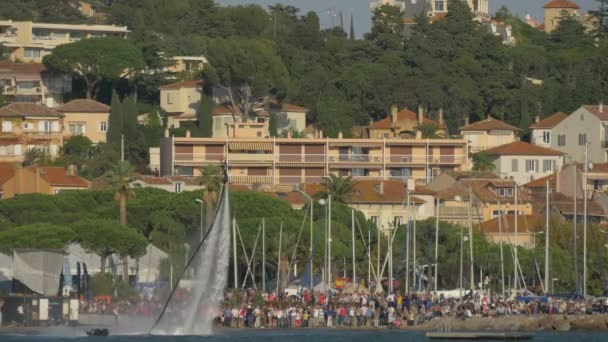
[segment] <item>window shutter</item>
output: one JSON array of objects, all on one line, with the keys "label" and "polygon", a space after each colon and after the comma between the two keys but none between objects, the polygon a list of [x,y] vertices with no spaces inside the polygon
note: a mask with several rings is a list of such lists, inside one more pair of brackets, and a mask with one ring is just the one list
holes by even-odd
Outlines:
[{"label": "window shutter", "polygon": [[52,132],[59,132],[59,122],[57,121],[53,121],[51,124]]},{"label": "window shutter", "polygon": [[86,124],[82,124],[82,134],[85,135],[86,135]]},{"label": "window shutter", "polygon": [[17,144],[18,145],[14,145],[14,154],[17,155],[21,155],[22,153],[22,149],[21,145]]}]

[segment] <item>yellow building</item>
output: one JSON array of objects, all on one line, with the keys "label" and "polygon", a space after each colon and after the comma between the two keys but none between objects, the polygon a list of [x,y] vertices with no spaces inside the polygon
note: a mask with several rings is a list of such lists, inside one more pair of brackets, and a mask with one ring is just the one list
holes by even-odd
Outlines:
[{"label": "yellow building", "polygon": [[304,183],[318,183],[330,174],[349,176],[359,180],[401,180],[414,179],[420,182],[425,182],[445,170],[468,170],[467,145],[465,140],[451,139],[344,139],[317,138],[313,139],[277,138],[194,138],[166,137],[161,142],[161,175],[186,175],[195,176],[200,174],[200,169],[203,165],[226,163],[229,169],[230,181],[239,184],[294,185]]},{"label": "yellow building", "polygon": [[53,108],[63,103],[63,96],[72,91],[72,78],[68,75],[49,72],[42,63],[16,63],[8,61],[0,61],[0,88],[4,97],[10,102],[31,102],[43,105],[49,108]]},{"label": "yellow building", "polygon": [[167,127],[180,127],[180,123],[186,121],[197,121],[196,114],[200,106],[202,97],[202,91],[203,82],[199,80],[191,80],[189,81],[182,81],[166,85],[160,87],[160,104],[162,109],[168,114],[167,121]]},{"label": "yellow building", "polygon": [[390,115],[383,119],[368,125],[369,137],[374,139],[391,138],[401,138],[406,139],[423,138],[421,133],[419,127],[423,125],[433,125],[436,129],[435,134],[440,137],[446,137],[446,128],[443,119],[443,113],[441,109],[439,112],[439,121],[432,120],[424,116],[423,110],[420,106],[418,113],[405,109],[399,111],[397,106],[392,106]]},{"label": "yellow building", "polygon": [[60,148],[63,144],[63,114],[34,103],[25,103],[15,102],[0,108],[0,119],[1,123],[0,138],[0,161],[11,162],[22,162],[24,153],[28,150],[34,148],[38,148],[46,152],[52,158],[57,156]]},{"label": "yellow building", "polygon": [[518,134],[523,131],[516,127],[507,124],[491,117],[486,118],[486,119],[470,124],[463,126],[459,130],[464,139],[468,141],[470,146],[470,152],[475,153],[506,144],[508,144],[519,140]]},{"label": "yellow building", "polygon": [[[544,243],[544,239],[542,236],[538,237],[539,232],[543,232],[545,220],[542,215],[504,215],[482,223],[480,227],[484,235],[496,244],[501,243],[511,245],[511,244],[529,249],[535,248],[535,244]],[[517,220],[517,232],[515,231],[516,225]]]},{"label": "yellow building", "polygon": [[597,19],[590,15],[581,15],[579,11],[581,7],[576,3],[569,0],[553,0],[543,6],[544,10],[544,28],[545,32],[550,33],[554,31],[559,26],[559,22],[562,16],[565,15],[573,17],[581,23],[589,31],[594,30],[598,24]]},{"label": "yellow building", "polygon": [[129,31],[126,26],[122,27],[111,25],[81,25],[38,23],[27,21],[22,22],[9,20],[0,20],[0,43],[10,50],[10,58],[12,61],[31,62],[41,62],[44,56],[50,54],[51,50],[60,45],[70,43],[89,38],[112,37],[120,37],[125,38]]},{"label": "yellow building", "polygon": [[170,64],[163,71],[173,73],[194,72],[201,71],[208,62],[204,56],[174,56],[169,58]]},{"label": "yellow building", "polygon": [[75,99],[55,109],[64,115],[64,125],[66,138],[76,135],[83,135],[89,138],[94,144],[105,143],[109,119],[110,107],[102,103],[93,100],[83,99]]},{"label": "yellow building", "polygon": [[85,179],[75,175],[73,166],[66,169],[62,167],[21,167],[17,165],[6,163],[0,165],[0,175],[5,175],[5,177],[0,177],[2,191],[0,198],[4,199],[14,197],[15,195],[31,193],[51,194],[56,194],[63,191],[76,190],[87,190],[90,186],[90,182]]}]

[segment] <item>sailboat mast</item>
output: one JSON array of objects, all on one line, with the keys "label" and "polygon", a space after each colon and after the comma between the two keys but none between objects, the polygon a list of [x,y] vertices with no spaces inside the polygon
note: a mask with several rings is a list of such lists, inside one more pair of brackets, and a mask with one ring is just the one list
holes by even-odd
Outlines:
[{"label": "sailboat mast", "polygon": [[550,213],[549,202],[549,181],[547,178],[546,183],[546,206],[545,239],[545,268],[544,283],[545,294],[549,293],[550,272],[549,265],[549,244],[550,236],[549,217]]},{"label": "sailboat mast", "polygon": [[499,215],[498,218],[499,235],[500,243],[500,252],[501,274],[501,296],[505,296],[505,284],[504,263],[503,245],[502,224],[502,219],[503,215],[502,214],[501,207],[500,198],[498,198],[498,207],[497,207]]},{"label": "sailboat mast", "polygon": [[436,202],[436,207],[435,228],[435,255],[434,276],[434,292],[437,292],[438,276],[438,250],[439,242],[438,244],[439,238],[439,197],[437,197]]},{"label": "sailboat mast", "polygon": [[583,222],[583,285],[582,293],[583,297],[586,297],[587,289],[587,221],[588,217],[587,196],[588,166],[588,145],[589,144],[585,143],[585,158],[583,188],[583,213],[584,217]]},{"label": "sailboat mast", "polygon": [[409,189],[406,189],[407,193],[407,209],[408,221],[406,231],[406,256],[405,279],[405,293],[409,294],[409,274],[410,268],[409,270],[410,262],[409,260],[410,254],[409,250],[410,242],[409,243],[410,235],[411,213],[410,208],[410,194]]},{"label": "sailboat mast", "polygon": [[467,214],[468,218],[469,237],[470,259],[470,288],[472,291],[475,287],[474,276],[474,264],[473,239],[472,216],[471,212],[472,200],[471,202],[472,196],[472,188],[469,182],[469,197]]},{"label": "sailboat mast", "polygon": [[265,218],[263,218],[262,221],[262,293],[266,293],[266,275],[265,266],[266,260],[265,255],[266,251],[265,238]]},{"label": "sailboat mast", "polygon": [[351,212],[351,224],[352,244],[352,274],[353,284],[356,283],[356,266],[355,255],[356,257],[355,248],[355,222],[354,209],[352,209]]},{"label": "sailboat mast", "polygon": [[328,280],[329,288],[331,288],[332,278],[332,270],[331,266],[332,252],[332,248],[331,217],[331,201],[332,203],[331,195],[328,195],[328,274]]},{"label": "sailboat mast", "polygon": [[277,272],[277,287],[276,285],[277,291],[277,296],[280,297],[280,283],[281,263],[281,258],[282,238],[283,224],[282,221],[280,226],[279,243],[278,255]]},{"label": "sailboat mast", "polygon": [[238,270],[237,255],[236,224],[236,220],[233,216],[232,226],[233,246],[233,266],[234,278],[233,276],[234,282],[234,289],[238,289]]},{"label": "sailboat mast", "polygon": [[514,288],[517,295],[518,285],[519,284],[518,277],[518,250],[517,246],[518,236],[518,218],[519,214],[518,205],[518,188],[519,187],[515,186],[514,194],[515,198],[514,200],[515,204],[514,229],[514,239],[513,243],[514,251]]},{"label": "sailboat mast", "polygon": [[578,262],[577,239],[578,218],[577,211],[577,202],[578,198],[577,189],[578,184],[577,183],[577,167],[573,162],[573,188],[574,194],[573,198],[574,198],[573,204],[574,208],[573,213],[573,244],[574,264],[575,284],[576,288],[576,292],[579,293],[580,287],[580,277],[578,269]]}]

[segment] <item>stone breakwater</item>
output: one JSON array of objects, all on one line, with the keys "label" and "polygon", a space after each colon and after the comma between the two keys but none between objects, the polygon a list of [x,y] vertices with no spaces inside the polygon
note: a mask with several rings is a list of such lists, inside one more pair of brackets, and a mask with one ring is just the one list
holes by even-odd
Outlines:
[{"label": "stone breakwater", "polygon": [[465,320],[452,318],[438,319],[425,323],[422,328],[428,331],[435,331],[448,326],[454,331],[509,331],[507,332],[523,331],[608,331],[608,315],[578,315],[574,316],[554,315],[540,315],[538,316],[508,316],[492,318],[475,317]]}]

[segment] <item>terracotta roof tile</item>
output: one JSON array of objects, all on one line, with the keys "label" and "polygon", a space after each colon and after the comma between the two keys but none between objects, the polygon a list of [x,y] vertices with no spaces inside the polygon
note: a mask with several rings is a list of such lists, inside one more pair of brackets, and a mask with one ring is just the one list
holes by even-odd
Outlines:
[{"label": "terracotta roof tile", "polygon": [[518,131],[522,131],[522,129],[515,127],[504,122],[491,117],[487,117],[489,118],[459,128],[460,131],[482,131],[501,130]]},{"label": "terracotta roof tile", "polygon": [[567,0],[553,0],[543,6],[543,8],[548,9],[580,9],[579,5],[571,1]]},{"label": "terracotta roof tile", "polygon": [[[463,187],[468,190],[469,185],[474,196],[484,203],[497,203],[499,198],[497,192],[497,188],[502,187],[509,187],[514,188],[518,186],[513,180],[501,179],[486,180],[472,179],[460,180]],[[530,203],[531,198],[526,191],[522,191],[520,187],[518,187],[518,203]],[[500,197],[501,203],[514,203],[514,197]]]},{"label": "terracotta roof tile", "polygon": [[272,111],[276,111],[278,110],[288,112],[308,112],[311,111],[307,108],[292,104],[285,103],[279,104],[275,102],[271,102],[270,105],[270,110]]},{"label": "terracotta roof tile", "polygon": [[15,163],[1,162],[0,165],[0,185],[4,184],[7,181],[13,177],[15,173]]},{"label": "terracotta roof tile", "polygon": [[40,105],[34,103],[20,102],[14,102],[0,108],[0,117],[63,117],[63,115],[56,111],[52,110]]},{"label": "terracotta roof tile", "polygon": [[[553,210],[558,210],[563,215],[572,215],[574,212],[574,203],[573,198],[557,192],[555,192],[550,194],[550,205]],[[589,215],[594,216],[608,216],[601,205],[594,200],[588,200],[587,204],[588,206],[587,210]],[[545,194],[539,194],[535,196],[534,204],[534,212],[540,215],[545,215],[545,203],[546,199]],[[577,215],[584,215],[584,204],[582,198],[577,201]]]},{"label": "terracotta roof tile", "polygon": [[554,127],[562,121],[568,117],[568,115],[562,112],[557,112],[543,119],[537,123],[531,125],[530,128],[535,129],[549,129]]},{"label": "terracotta roof tile", "polygon": [[590,105],[585,105],[584,108],[585,109],[593,114],[597,117],[602,121],[608,121],[608,105],[603,105],[600,112],[600,106]]},{"label": "terracotta roof tile", "polygon": [[532,189],[535,189],[540,188],[545,189],[546,187],[546,181],[549,180],[549,185],[551,189],[555,189],[556,183],[556,176],[557,175],[553,174],[540,178],[536,179],[524,185],[524,187]]},{"label": "terracotta roof tile", "polygon": [[[417,113],[407,109],[403,109],[397,113],[397,121],[411,121],[418,122],[418,118]],[[389,129],[393,127],[393,124],[391,115],[388,116],[380,120],[373,123],[368,127],[371,129]],[[441,127],[437,121],[424,117],[423,120],[423,124],[436,125],[434,126]]]},{"label": "terracotta roof tile", "polygon": [[238,113],[238,112],[235,108],[230,105],[225,104],[223,105],[217,105],[213,108],[212,113],[213,116],[224,115],[234,115]]},{"label": "terracotta roof tile", "polygon": [[204,83],[200,80],[190,80],[186,81],[182,81],[169,84],[161,86],[160,89],[163,90],[172,90],[184,88],[195,88],[202,87]]},{"label": "terracotta roof tile", "polygon": [[516,141],[511,143],[495,147],[484,151],[484,153],[491,156],[496,155],[500,156],[503,155],[513,155],[536,156],[562,156],[565,154],[563,152],[547,148],[542,147],[537,145],[531,144],[521,141]]},{"label": "terracotta roof tile", "polygon": [[[61,167],[38,167],[39,172],[41,177],[47,181],[50,185],[55,186],[67,187],[86,188],[90,187],[90,182],[81,177],[77,176],[69,176],[65,168]],[[36,167],[30,168],[35,171]]]},{"label": "terracotta roof tile", "polygon": [[73,112],[82,113],[109,113],[111,107],[101,103],[93,100],[87,99],[76,99],[67,103],[56,108],[55,110],[62,113],[75,113]]},{"label": "terracotta roof tile", "polygon": [[[544,225],[543,216],[539,215],[504,215],[482,223],[481,228],[484,233],[491,234],[497,234],[501,232],[504,234],[509,234],[514,232],[515,221],[517,220],[519,233],[525,234],[526,231],[535,232],[542,230]],[[502,220],[499,227],[499,219]]]},{"label": "terracotta roof tile", "polygon": [[[355,191],[351,198],[347,203],[394,203],[403,204],[407,196],[405,188],[406,184],[400,181],[388,180],[383,182],[384,193],[380,194],[380,187],[381,181],[369,180],[354,180],[355,186],[354,185]],[[313,196],[319,192],[324,190],[324,186],[321,184],[304,184],[304,191],[310,195]],[[412,204],[423,204],[427,202],[424,200],[414,196],[410,196],[410,200]]]},{"label": "terracotta roof tile", "polygon": [[298,206],[302,206],[309,202],[308,201],[302,194],[301,194],[297,192],[269,192],[265,193],[275,198],[286,201],[292,205]]}]

